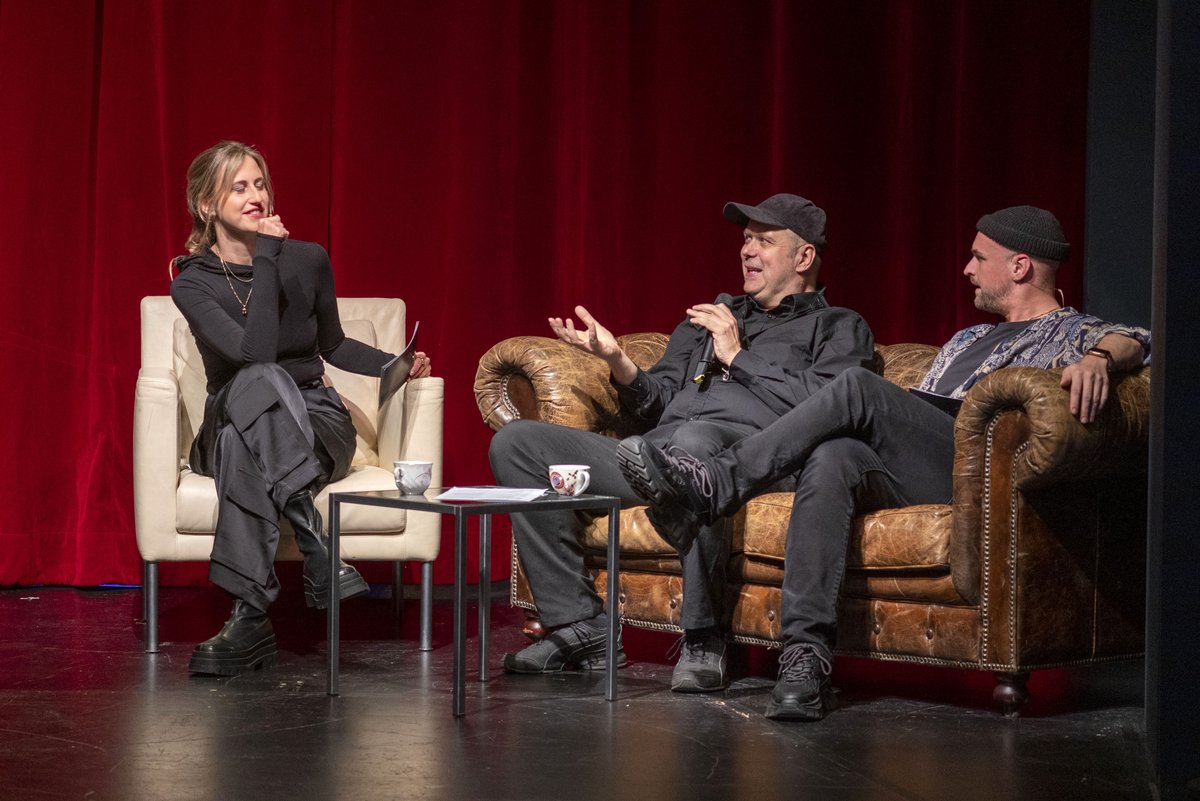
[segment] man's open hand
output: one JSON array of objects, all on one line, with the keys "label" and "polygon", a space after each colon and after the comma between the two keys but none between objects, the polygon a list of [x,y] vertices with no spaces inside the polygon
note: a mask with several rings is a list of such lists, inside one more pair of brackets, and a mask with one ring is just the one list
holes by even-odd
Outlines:
[{"label": "man's open hand", "polygon": [[1107,360],[1101,357],[1086,355],[1079,361],[1064,368],[1060,385],[1070,391],[1070,411],[1084,424],[1094,421],[1108,399],[1110,381]]}]

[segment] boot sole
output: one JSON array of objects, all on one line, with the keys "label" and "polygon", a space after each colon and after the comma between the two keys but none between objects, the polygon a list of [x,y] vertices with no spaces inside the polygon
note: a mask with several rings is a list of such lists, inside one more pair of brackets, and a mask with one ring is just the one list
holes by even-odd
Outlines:
[{"label": "boot sole", "polygon": [[242,651],[227,653],[207,653],[201,654],[194,652],[190,660],[188,669],[190,673],[203,675],[236,676],[256,670],[273,667],[277,659],[276,639],[272,633],[250,648]]},{"label": "boot sole", "polygon": [[645,443],[640,439],[633,443],[626,439],[618,443],[617,454],[619,469],[629,485],[640,498],[654,505],[660,505],[667,501],[673,501],[674,497],[656,487],[655,479],[657,475],[648,464],[642,447]]},{"label": "boot sole", "polygon": [[[339,599],[344,601],[368,593],[370,589],[369,585],[358,571],[353,572],[339,578]],[[328,588],[315,588],[306,577],[304,584],[304,592],[306,604],[309,608],[324,609],[328,608],[329,594]]]}]

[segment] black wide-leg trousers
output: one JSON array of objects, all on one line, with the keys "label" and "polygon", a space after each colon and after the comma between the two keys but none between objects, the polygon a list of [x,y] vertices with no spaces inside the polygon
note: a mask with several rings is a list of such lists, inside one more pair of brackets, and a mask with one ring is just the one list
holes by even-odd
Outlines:
[{"label": "black wide-leg trousers", "polygon": [[233,379],[206,400],[205,418],[191,451],[191,467],[197,473],[215,478],[218,497],[218,516],[209,574],[210,580],[230,593],[264,612],[279,595],[279,583],[274,570],[281,510],[291,495],[307,488],[316,489],[347,474],[355,447],[355,429],[335,390],[316,383],[301,389],[280,365],[261,362],[243,367]]}]

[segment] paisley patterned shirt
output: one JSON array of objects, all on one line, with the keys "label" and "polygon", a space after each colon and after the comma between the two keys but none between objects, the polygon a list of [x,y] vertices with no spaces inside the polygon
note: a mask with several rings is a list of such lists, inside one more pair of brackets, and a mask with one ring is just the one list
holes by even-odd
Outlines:
[{"label": "paisley patterned shirt", "polygon": [[[1146,354],[1144,363],[1149,363],[1150,332],[1143,328],[1109,323],[1092,316],[1083,314],[1070,307],[1063,307],[1035,320],[1031,325],[1002,343],[980,364],[966,381],[951,393],[951,397],[961,398],[973,384],[988,374],[1005,367],[1026,367],[1049,368],[1073,364],[1108,334],[1120,334],[1133,338],[1142,344]],[[969,346],[994,328],[994,324],[981,324],[960,331],[940,350],[920,386],[921,390],[932,391],[951,362]]]}]

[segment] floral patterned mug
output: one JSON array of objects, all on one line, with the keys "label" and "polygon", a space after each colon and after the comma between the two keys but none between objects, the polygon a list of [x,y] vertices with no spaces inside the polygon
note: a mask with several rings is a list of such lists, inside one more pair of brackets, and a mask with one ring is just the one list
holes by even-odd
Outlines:
[{"label": "floral patterned mug", "polygon": [[586,491],[590,481],[590,466],[579,464],[559,464],[550,466],[548,473],[551,486],[558,494],[570,497],[578,496]]}]

